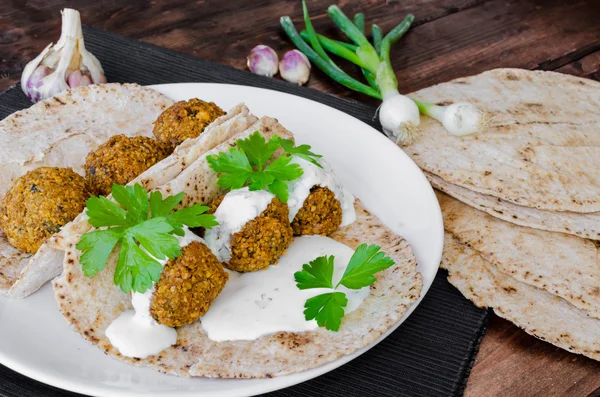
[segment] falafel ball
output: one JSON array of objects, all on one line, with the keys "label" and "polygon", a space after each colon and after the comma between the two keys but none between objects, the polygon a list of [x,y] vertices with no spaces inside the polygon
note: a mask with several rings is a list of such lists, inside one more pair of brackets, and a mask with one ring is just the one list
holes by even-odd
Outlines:
[{"label": "falafel ball", "polygon": [[157,140],[169,154],[180,144],[188,138],[195,138],[199,136],[209,124],[219,117],[225,114],[223,110],[213,102],[206,102],[196,98],[185,101],[179,101],[174,104],[161,113],[155,122],[153,132]]},{"label": "falafel ball", "polygon": [[339,228],[342,222],[342,210],[340,202],[335,197],[334,193],[326,187],[314,186],[295,217],[291,224],[295,236],[306,235],[329,235]]},{"label": "falafel ball", "polygon": [[60,231],[61,227],[71,221],[84,210],[86,200],[91,196],[85,179],[70,168],[42,167],[31,171],[17,179],[4,198],[0,211],[0,225],[6,234],[8,240],[14,247],[29,253],[35,253],[45,240]]},{"label": "falafel ball", "polygon": [[[232,270],[240,272],[250,272],[265,269],[270,265],[276,264],[278,260],[286,251],[293,239],[293,232],[289,222],[289,207],[276,198],[275,197],[263,212],[256,218],[247,223],[241,230],[233,234],[231,238],[231,260],[224,265]],[[214,213],[224,197],[220,197],[211,204],[211,209],[207,212]]]},{"label": "falafel ball", "polygon": [[115,135],[96,149],[88,154],[85,165],[86,176],[91,190],[96,195],[107,195],[111,193],[113,183],[124,185],[164,158],[166,154],[159,144],[153,139],[141,136],[129,137],[122,135]]},{"label": "falafel ball", "polygon": [[159,323],[171,327],[177,327],[192,323],[196,321],[207,312],[211,304],[223,289],[228,278],[228,274],[211,250],[199,241],[194,241],[188,245],[182,248],[182,255],[168,261],[163,270],[160,279],[155,285],[155,289],[150,307],[150,312],[153,318]]}]

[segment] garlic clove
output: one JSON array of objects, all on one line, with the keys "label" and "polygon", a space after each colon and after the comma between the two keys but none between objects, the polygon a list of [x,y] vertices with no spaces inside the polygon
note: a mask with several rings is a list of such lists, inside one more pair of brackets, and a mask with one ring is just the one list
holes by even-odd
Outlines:
[{"label": "garlic clove", "polygon": [[43,65],[39,65],[30,76],[26,83],[28,95],[29,99],[35,102],[39,100],[41,96],[39,89],[43,83],[43,78],[52,73],[51,69]]},{"label": "garlic clove", "polygon": [[[51,50],[53,43],[50,43],[39,55],[26,65],[23,71],[21,78],[21,85],[25,93],[31,101],[36,102],[40,99],[33,99],[37,94],[37,89],[40,85],[37,80],[38,80],[45,76],[36,75],[35,80],[36,80],[33,84],[29,85],[29,80],[37,69],[43,59]],[[34,87],[29,90],[28,88],[29,86]]]},{"label": "garlic clove", "polygon": [[79,49],[82,58],[81,63],[84,68],[88,70],[93,82],[97,84],[102,84],[107,82],[103,69],[100,63],[96,57],[91,53],[85,49],[83,38],[78,41]]},{"label": "garlic clove", "polygon": [[72,88],[93,84],[91,77],[83,73],[79,70],[75,70],[68,74],[67,83],[70,88]]},{"label": "garlic clove", "polygon": [[279,60],[277,54],[271,47],[264,45],[258,45],[252,49],[247,59],[247,66],[251,72],[260,75],[271,77],[277,73]]},{"label": "garlic clove", "polygon": [[61,35],[57,43],[48,45],[41,54],[29,63],[24,69],[21,80],[22,89],[28,97],[34,102],[50,97],[70,88],[86,85],[106,83],[105,75],[100,63],[95,56],[85,49],[79,12],[73,9],[63,9],[62,14],[62,26]]},{"label": "garlic clove", "polygon": [[279,66],[281,77],[287,81],[300,85],[304,84],[309,80],[311,65],[307,57],[301,52],[297,50],[292,50],[287,52],[286,52],[282,58]]}]

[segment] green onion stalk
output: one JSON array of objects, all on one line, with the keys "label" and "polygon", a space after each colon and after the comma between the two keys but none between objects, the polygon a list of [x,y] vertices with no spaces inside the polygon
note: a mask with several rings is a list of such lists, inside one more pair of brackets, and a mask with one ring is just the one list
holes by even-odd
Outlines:
[{"label": "green onion stalk", "polygon": [[[337,82],[351,89],[382,101],[379,111],[379,119],[385,134],[399,144],[406,145],[414,141],[420,122],[420,114],[430,116],[441,122],[448,131],[456,135],[463,135],[484,130],[489,122],[489,117],[474,106],[466,103],[454,104],[446,107],[433,105],[426,102],[413,100],[399,93],[397,80],[391,64],[390,55],[391,46],[407,32],[415,18],[411,13],[399,24],[385,35],[378,25],[371,25],[373,44],[365,37],[365,19],[362,13],[356,14],[351,21],[338,6],[333,5],[328,8],[328,15],[353,43],[348,43],[330,39],[316,33],[311,23],[305,1],[303,1],[304,20],[306,28],[299,34],[289,17],[281,17],[281,25],[294,44],[319,68]],[[360,67],[368,85],[357,80],[345,73],[329,56],[328,52],[348,61]]]}]

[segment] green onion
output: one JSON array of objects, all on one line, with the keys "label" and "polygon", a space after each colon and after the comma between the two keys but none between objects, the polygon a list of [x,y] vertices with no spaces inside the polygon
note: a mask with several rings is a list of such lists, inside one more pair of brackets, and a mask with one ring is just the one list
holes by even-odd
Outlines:
[{"label": "green onion", "polygon": [[292,21],[288,16],[285,16],[280,19],[281,26],[299,50],[303,52],[310,60],[313,63],[320,69],[334,80],[339,83],[351,89],[381,100],[381,95],[379,91],[358,81],[351,77],[329,62],[320,57],[299,35]]},{"label": "green onion", "polygon": [[380,62],[379,56],[376,51],[358,27],[351,21],[347,17],[338,6],[333,5],[328,8],[328,14],[336,24],[358,47],[356,53],[362,60],[368,70],[372,73],[376,73]]},{"label": "green onion", "polygon": [[[354,50],[349,49],[340,42],[333,40],[321,35],[316,34],[318,41],[324,49],[328,51],[361,67],[361,68],[365,67],[363,62],[356,54]],[[309,41],[309,34],[307,31],[303,31],[299,34],[305,41]],[[355,46],[352,47],[356,48]]]},{"label": "green onion", "polygon": [[[355,52],[357,48],[357,46],[353,44],[327,38],[328,37],[318,34],[316,34],[320,42],[324,49],[328,50],[324,43],[325,42],[331,43],[335,43],[335,44],[343,47],[353,52]],[[305,30],[300,31],[300,35],[305,41],[309,42],[308,36],[308,32]]]},{"label": "green onion", "polygon": [[311,45],[314,51],[323,59],[328,61],[335,67],[339,69],[330,58],[325,51],[321,45],[317,37],[313,26],[311,22],[305,0],[303,0],[302,3],[304,18],[306,29],[308,36],[308,41]]},{"label": "green onion", "polygon": [[365,32],[365,15],[362,13],[359,13],[355,14],[353,22],[356,27],[364,34]]},{"label": "green onion", "polygon": [[462,136],[485,131],[488,127],[491,120],[490,116],[471,104],[462,102],[454,103],[447,106],[441,106],[413,99],[418,107],[421,114],[431,117],[441,122],[447,131],[456,136]]},{"label": "green onion", "polygon": [[378,54],[382,53],[381,52],[381,45],[383,38],[383,32],[381,28],[377,25],[373,24],[371,28],[371,30],[373,42],[374,47]]}]

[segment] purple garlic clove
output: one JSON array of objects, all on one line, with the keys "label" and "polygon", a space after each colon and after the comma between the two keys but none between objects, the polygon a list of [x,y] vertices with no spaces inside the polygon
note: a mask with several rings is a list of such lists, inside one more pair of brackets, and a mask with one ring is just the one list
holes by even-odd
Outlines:
[{"label": "purple garlic clove", "polygon": [[47,76],[54,72],[49,68],[43,65],[39,65],[29,77],[26,84],[26,92],[28,97],[31,101],[35,102],[39,101],[41,96],[39,90],[43,83],[42,79]]},{"label": "purple garlic clove", "polygon": [[271,47],[264,45],[258,45],[252,49],[247,59],[247,66],[251,72],[260,75],[271,77],[277,73],[279,60],[277,54]]},{"label": "purple garlic clove", "polygon": [[291,50],[284,54],[279,65],[281,77],[287,81],[300,85],[304,84],[309,80],[311,65],[307,57],[301,52],[297,50]]},{"label": "purple garlic clove", "polygon": [[84,73],[80,70],[75,70],[68,75],[67,83],[71,89],[76,87],[89,85],[94,84],[90,76]]}]

